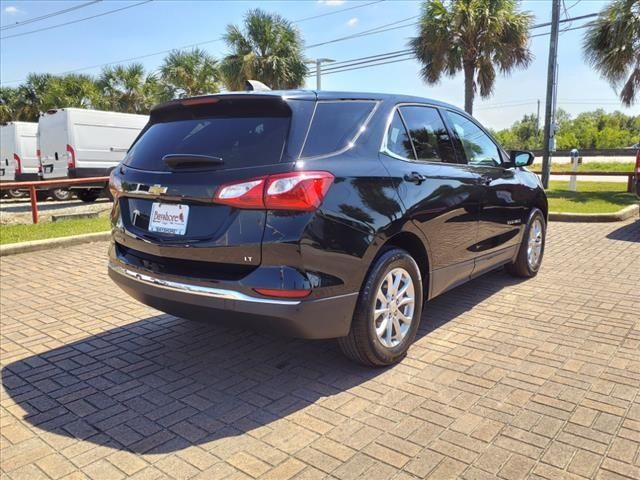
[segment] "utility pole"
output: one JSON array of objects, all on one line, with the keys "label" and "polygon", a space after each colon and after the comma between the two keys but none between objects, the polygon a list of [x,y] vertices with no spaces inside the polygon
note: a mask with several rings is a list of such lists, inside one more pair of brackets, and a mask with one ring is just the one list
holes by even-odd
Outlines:
[{"label": "utility pole", "polygon": [[537,102],[537,106],[536,125],[536,142],[538,137],[540,128],[540,99],[538,99]]},{"label": "utility pole", "polygon": [[550,175],[550,168],[553,137],[555,136],[555,127],[552,123],[555,117],[554,110],[556,83],[557,57],[559,28],[560,8],[560,0],[552,0],[552,11],[551,30],[549,54],[548,65],[544,131],[543,146],[542,182],[544,189],[548,188]]},{"label": "utility pole", "polygon": [[316,90],[321,90],[321,71],[323,63],[330,63],[336,61],[328,58],[317,58],[319,59],[306,61],[305,63],[311,64],[315,64],[316,70]]}]

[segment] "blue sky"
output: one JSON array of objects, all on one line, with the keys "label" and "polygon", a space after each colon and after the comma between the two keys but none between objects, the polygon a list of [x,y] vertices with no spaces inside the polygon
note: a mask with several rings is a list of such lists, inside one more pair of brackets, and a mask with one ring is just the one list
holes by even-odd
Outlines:
[{"label": "blue sky", "polygon": [[[420,14],[420,1],[386,0],[367,5],[372,0],[354,1],[329,0],[285,1],[198,1],[154,0],[148,3],[93,19],[28,35],[0,40],[0,74],[3,84],[22,79],[30,72],[59,73],[197,43],[218,58],[226,53],[225,43],[218,40],[229,22],[239,24],[248,9],[257,7],[280,14],[293,21],[312,16],[335,12],[358,5],[363,7],[297,23],[307,46],[370,29]],[[528,69],[497,80],[494,94],[490,99],[476,101],[474,115],[489,127],[504,128],[526,113],[535,113],[537,98],[544,104],[549,37],[541,36],[530,40],[535,59]],[[622,108],[615,91],[584,62],[581,50],[582,30],[561,33],[559,48],[559,78],[558,105],[573,114],[601,107],[608,111],[620,110],[628,114],[640,114],[640,106]],[[437,86],[425,85],[419,77],[419,64],[414,60],[323,76],[323,89],[406,93],[434,98],[463,106],[463,81],[461,76],[446,78]],[[327,57],[340,61],[404,49],[410,36],[414,35],[416,26],[307,49],[308,58]],[[0,5],[0,24],[5,26],[84,3],[88,1],[2,1]],[[135,4],[142,0],[104,1],[46,20],[0,32],[2,37],[55,25]],[[565,0],[571,17],[599,11],[608,0]],[[522,1],[522,8],[535,14],[535,23],[548,22],[551,16],[551,6],[548,0]],[[138,60],[151,70],[157,69],[164,55],[155,55]],[[82,73],[98,73],[100,68],[83,69]],[[315,78],[310,78],[307,87],[315,88]],[[539,28],[534,33],[544,33],[548,28]],[[574,27],[586,21],[576,21]]]}]

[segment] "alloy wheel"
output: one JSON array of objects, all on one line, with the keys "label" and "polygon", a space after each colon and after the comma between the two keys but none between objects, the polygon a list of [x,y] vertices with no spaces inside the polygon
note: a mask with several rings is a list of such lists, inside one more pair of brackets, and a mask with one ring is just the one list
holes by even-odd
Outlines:
[{"label": "alloy wheel", "polygon": [[413,318],[415,306],[415,291],[412,278],[404,268],[394,268],[385,276],[378,289],[373,312],[373,320],[377,338],[383,346],[390,348],[399,345],[404,339],[409,331]]},{"label": "alloy wheel", "polygon": [[542,221],[537,217],[533,222],[530,228],[527,249],[527,259],[530,268],[535,269],[538,267],[541,259],[543,244],[543,230]]}]

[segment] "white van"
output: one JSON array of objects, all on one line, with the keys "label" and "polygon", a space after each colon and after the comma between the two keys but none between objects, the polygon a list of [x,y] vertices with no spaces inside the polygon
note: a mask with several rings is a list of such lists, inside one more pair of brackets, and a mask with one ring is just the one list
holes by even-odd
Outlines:
[{"label": "white van", "polygon": [[[43,179],[49,179],[69,177],[74,178],[83,178],[109,175],[111,171],[124,157],[130,146],[148,121],[149,116],[133,114],[73,108],[64,108],[48,111],[39,117],[39,148]],[[71,187],[82,201],[94,201],[106,185],[94,185],[89,187],[85,186]]]},{"label": "white van", "polygon": [[30,122],[10,122],[0,126],[0,180],[5,181],[35,181],[40,179],[39,174],[39,165],[37,155],[37,136],[38,124]]},{"label": "white van", "polygon": [[[38,124],[30,122],[9,122],[0,126],[0,181],[35,181],[40,179],[39,170],[39,164],[37,156],[37,134]],[[24,191],[12,190],[8,193],[15,198],[26,196]]]}]

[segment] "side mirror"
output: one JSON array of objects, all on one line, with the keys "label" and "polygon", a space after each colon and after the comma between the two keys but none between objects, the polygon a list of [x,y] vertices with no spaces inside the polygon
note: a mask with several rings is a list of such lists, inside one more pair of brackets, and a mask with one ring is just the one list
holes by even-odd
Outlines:
[{"label": "side mirror", "polygon": [[511,151],[510,154],[510,163],[509,161],[511,167],[523,167],[532,165],[534,161],[535,157],[532,152],[526,151]]}]

